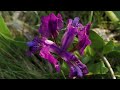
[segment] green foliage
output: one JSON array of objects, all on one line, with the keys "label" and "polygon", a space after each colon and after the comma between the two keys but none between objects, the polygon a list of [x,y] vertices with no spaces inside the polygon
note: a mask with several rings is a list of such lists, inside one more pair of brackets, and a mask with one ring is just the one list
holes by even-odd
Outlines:
[{"label": "green foliage", "polygon": [[106,15],[110,18],[110,20],[114,22],[118,22],[119,20],[120,19],[116,16],[117,12],[116,11],[116,15],[113,11],[105,11]]},{"label": "green foliage", "polygon": [[65,73],[63,74],[68,75],[69,71],[69,68],[67,64],[63,61],[62,65],[61,66],[61,70]]},{"label": "green foliage", "polygon": [[88,65],[89,72],[95,74],[106,74],[108,71],[108,67],[107,69],[102,61],[99,62],[94,64],[92,64]]},{"label": "green foliage", "polygon": [[4,35],[11,38],[12,37],[11,33],[5,23],[4,20],[0,14],[0,34]]},{"label": "green foliage", "polygon": [[106,55],[110,58],[112,58],[120,60],[120,51],[112,51]]},{"label": "green foliage", "polygon": [[100,51],[101,52],[102,51],[105,44],[104,40],[95,32],[91,30],[90,33],[90,38],[92,42],[91,47],[96,51]]},{"label": "green foliage", "polygon": [[103,52],[103,54],[106,54],[112,51],[114,47],[114,45],[113,41],[109,41],[104,47]]}]

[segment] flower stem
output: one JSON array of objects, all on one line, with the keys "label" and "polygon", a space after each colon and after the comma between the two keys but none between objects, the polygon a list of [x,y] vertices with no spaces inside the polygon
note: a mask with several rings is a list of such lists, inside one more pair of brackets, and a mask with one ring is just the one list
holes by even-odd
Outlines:
[{"label": "flower stem", "polygon": [[77,48],[79,44],[78,42],[75,46],[76,47],[71,48],[73,49],[69,51],[71,52],[75,52],[73,51],[77,50]]},{"label": "flower stem", "polygon": [[91,11],[91,14],[89,20],[90,24],[92,21],[93,15],[93,11]]},{"label": "flower stem", "polygon": [[62,76],[63,74],[64,79],[66,79],[65,75],[64,74],[63,70],[61,70]]},{"label": "flower stem", "polygon": [[116,79],[114,72],[111,66],[106,57],[99,54],[104,62],[107,66],[111,74],[112,79]]}]

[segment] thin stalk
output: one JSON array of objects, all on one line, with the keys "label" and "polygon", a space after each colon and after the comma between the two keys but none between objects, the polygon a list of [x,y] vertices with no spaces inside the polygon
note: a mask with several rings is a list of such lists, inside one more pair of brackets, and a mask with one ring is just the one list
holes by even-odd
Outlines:
[{"label": "thin stalk", "polygon": [[89,17],[89,21],[91,24],[93,17],[93,11],[91,11],[90,18]]},{"label": "thin stalk", "polygon": [[72,52],[73,52],[77,50],[79,43],[78,43],[74,46],[76,47],[74,47],[69,51]]},{"label": "thin stalk", "polygon": [[64,79],[66,79],[65,75],[64,74],[63,70],[61,70],[62,76],[63,74]]},{"label": "thin stalk", "polygon": [[114,72],[110,64],[105,56],[99,54],[104,62],[108,68],[111,74],[112,79],[116,79]]}]

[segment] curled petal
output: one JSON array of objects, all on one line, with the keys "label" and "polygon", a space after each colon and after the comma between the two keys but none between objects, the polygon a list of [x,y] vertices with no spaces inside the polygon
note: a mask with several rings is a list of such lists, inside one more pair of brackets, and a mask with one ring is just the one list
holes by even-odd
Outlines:
[{"label": "curled petal", "polygon": [[40,51],[39,55],[43,58],[47,60],[52,64],[53,64],[57,72],[60,72],[60,67],[58,63],[57,59],[55,59],[53,55],[50,53],[49,48],[50,47],[43,47]]}]

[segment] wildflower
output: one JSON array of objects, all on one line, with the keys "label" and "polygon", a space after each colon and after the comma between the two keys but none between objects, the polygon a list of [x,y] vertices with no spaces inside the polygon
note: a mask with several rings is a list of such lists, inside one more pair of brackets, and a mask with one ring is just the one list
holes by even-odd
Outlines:
[{"label": "wildflower", "polygon": [[89,31],[91,24],[86,24],[88,25],[84,26],[80,23],[79,22],[79,18],[77,17],[73,19],[75,20],[70,19],[68,20],[67,29],[65,33],[62,38],[61,42],[61,46],[58,46],[56,42],[54,42],[49,39],[50,37],[54,38],[57,37],[58,33],[58,31],[62,29],[63,25],[63,23],[61,15],[59,13],[56,17],[53,13],[47,16],[43,16],[41,19],[42,24],[40,26],[39,31],[41,35],[41,37],[35,37],[32,41],[27,43],[27,44],[29,47],[29,52],[34,54],[35,53],[39,53],[40,56],[46,60],[47,60],[52,64],[53,64],[57,72],[60,72],[60,68],[59,61],[55,58],[53,54],[55,54],[62,58],[68,65],[70,69],[69,77],[71,78],[76,77],[82,77],[88,73],[88,71],[87,66],[80,61],[72,52],[68,52],[67,49],[69,48],[73,41],[75,36],[79,37],[78,38],[78,46],[76,46],[77,49],[82,56],[84,54],[84,50],[86,47],[86,46],[91,44],[91,42],[89,38]]},{"label": "wildflower", "polygon": [[63,22],[62,17],[59,13],[56,17],[54,14],[55,13],[52,13],[47,16],[42,16],[41,19],[41,23],[42,23],[39,29],[39,31],[43,38],[44,37],[48,38],[51,37],[55,37],[53,38],[57,37],[58,33],[58,31],[62,29],[63,25]]}]

